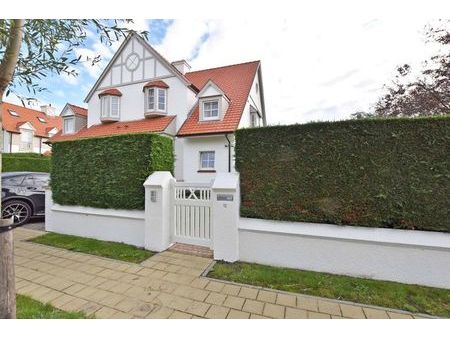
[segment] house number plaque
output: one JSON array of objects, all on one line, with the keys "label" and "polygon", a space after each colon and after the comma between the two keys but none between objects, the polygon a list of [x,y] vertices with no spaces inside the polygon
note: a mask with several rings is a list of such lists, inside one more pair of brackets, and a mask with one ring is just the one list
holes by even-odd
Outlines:
[{"label": "house number plaque", "polygon": [[217,194],[217,201],[223,201],[232,202],[233,200],[233,195],[231,194]]}]

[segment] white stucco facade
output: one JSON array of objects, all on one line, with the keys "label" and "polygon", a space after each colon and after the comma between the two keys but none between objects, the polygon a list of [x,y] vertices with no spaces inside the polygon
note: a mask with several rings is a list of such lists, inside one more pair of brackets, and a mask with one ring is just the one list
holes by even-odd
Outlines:
[{"label": "white stucco facade", "polygon": [[[212,181],[215,177],[217,173],[235,172],[234,163],[234,134],[227,134],[231,145],[230,157],[228,153],[228,142],[224,133],[219,135],[176,138],[175,143],[175,149],[179,149],[176,153],[177,159],[180,153],[183,159],[178,162],[178,171],[175,172],[176,179],[188,182],[200,182],[207,183]],[[212,171],[202,171],[200,167],[200,152],[205,151],[215,151],[215,169]],[[228,162],[230,158],[230,169]]]},{"label": "white stucco facade", "polygon": [[[87,127],[117,122],[131,122],[163,116],[175,116],[172,122],[159,133],[173,138],[175,157],[175,178],[180,181],[201,182],[210,182],[219,172],[234,173],[234,130],[228,127],[227,132],[217,133],[212,125],[222,123],[233,101],[214,80],[208,77],[198,82],[201,88],[196,87],[183,72],[189,71],[190,67],[185,61],[178,61],[171,64],[146,42],[134,33],[125,40],[88,94],[85,101],[88,106]],[[252,112],[258,112],[258,122],[256,126],[262,126],[264,109],[259,62],[254,62],[256,73],[246,83],[243,95],[245,107],[234,129],[252,127]],[[190,118],[197,108],[200,112],[197,118],[199,123],[211,124],[211,132],[196,134],[195,130],[190,130],[189,134],[178,134],[186,120]],[[161,111],[149,111],[148,87],[155,89],[154,101],[161,90],[165,92],[165,109]],[[114,102],[119,102],[119,113],[114,112],[114,117],[102,115],[102,98],[106,95],[115,95]],[[200,152],[214,152],[214,167],[207,170],[200,168]],[[203,102],[210,102],[216,99],[218,103],[218,116],[204,117],[203,110]],[[233,79],[239,81],[239,72]],[[230,84],[223,87],[230,91]],[[238,95],[240,101],[242,96]]]}]

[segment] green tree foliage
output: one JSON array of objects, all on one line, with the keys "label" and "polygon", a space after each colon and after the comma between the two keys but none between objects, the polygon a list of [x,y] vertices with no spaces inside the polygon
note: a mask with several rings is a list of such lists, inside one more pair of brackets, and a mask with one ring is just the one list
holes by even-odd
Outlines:
[{"label": "green tree foliage", "polygon": [[[424,69],[419,76],[414,76],[410,65],[406,64],[397,68],[397,74],[390,85],[386,86],[387,93],[379,99],[375,106],[374,116],[383,117],[409,117],[439,115],[443,115],[450,114],[450,20],[441,20],[437,25],[426,27],[426,32],[427,42],[438,43],[441,48],[440,52],[424,62]],[[353,116],[358,117],[357,113]]]}]

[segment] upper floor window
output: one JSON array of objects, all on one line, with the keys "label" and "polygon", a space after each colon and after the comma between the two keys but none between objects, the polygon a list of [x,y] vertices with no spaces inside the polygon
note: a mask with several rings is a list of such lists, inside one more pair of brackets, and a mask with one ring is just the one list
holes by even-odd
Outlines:
[{"label": "upper floor window", "polygon": [[33,131],[29,130],[21,130],[21,137],[20,150],[23,151],[32,151],[33,135],[34,134]]},{"label": "upper floor window", "polygon": [[101,97],[101,117],[104,118],[109,118],[118,119],[120,115],[120,97],[118,96],[111,96],[107,95]]},{"label": "upper floor window", "polygon": [[152,116],[154,114],[158,115],[159,114],[166,114],[168,102],[167,101],[167,91],[169,87],[164,81],[160,80],[155,80],[149,82],[145,84],[143,88],[145,95],[145,111],[148,115]]},{"label": "upper floor window", "polygon": [[251,118],[251,127],[258,127],[259,125],[259,115],[258,117],[257,113],[252,113],[250,114]]},{"label": "upper floor window", "polygon": [[159,88],[153,87],[147,89],[147,111],[154,111],[166,113],[167,99],[167,90],[163,88]]},{"label": "upper floor window", "polygon": [[71,118],[64,118],[63,121],[63,132],[64,134],[73,133],[75,132],[75,118],[73,117],[69,117]]},{"label": "upper floor window", "polygon": [[102,120],[119,120],[120,114],[120,98],[122,94],[118,89],[112,88],[113,89],[108,89],[104,91],[99,94],[100,102],[100,111]]},{"label": "upper floor window", "polygon": [[212,101],[207,101],[203,102],[203,108],[202,106],[203,114],[203,120],[214,120],[219,118],[219,100],[210,100]]}]

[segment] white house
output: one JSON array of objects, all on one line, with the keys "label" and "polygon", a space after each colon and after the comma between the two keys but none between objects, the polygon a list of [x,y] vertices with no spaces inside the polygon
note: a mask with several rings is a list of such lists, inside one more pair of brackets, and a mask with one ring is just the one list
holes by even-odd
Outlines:
[{"label": "white house", "polygon": [[49,105],[41,106],[41,111],[5,102],[0,105],[2,117],[2,127],[1,131],[2,143],[2,153],[9,153],[30,152],[43,154],[51,150],[47,143],[48,139],[61,131],[62,120],[59,116],[55,116],[55,108]]},{"label": "white house", "polygon": [[137,132],[153,132],[173,137],[175,146],[175,178],[180,181],[201,182],[210,182],[218,172],[234,172],[234,133],[236,129],[241,128],[262,126],[266,124],[261,66],[260,61],[251,62],[191,72],[189,64],[183,60],[170,63],[137,34],[131,33],[121,45],[88,94],[85,100],[88,106],[87,120],[77,117],[75,112],[65,108],[61,115],[63,119],[63,130],[52,138],[50,142]]}]

